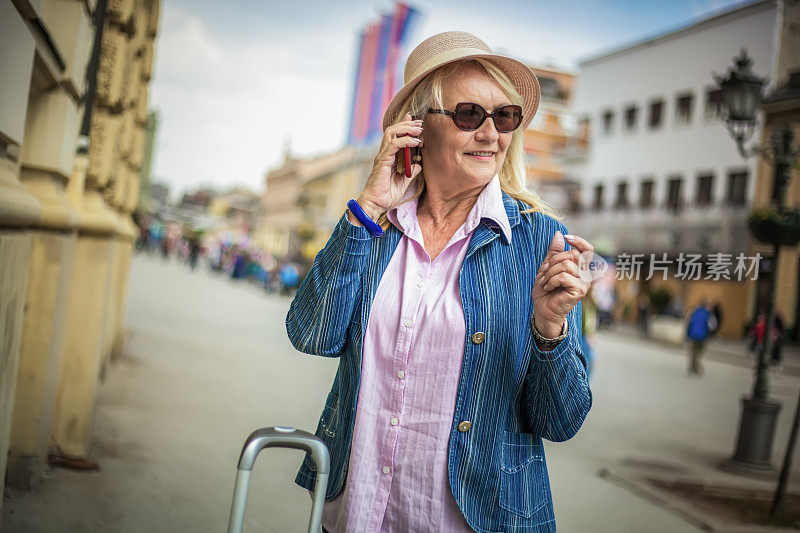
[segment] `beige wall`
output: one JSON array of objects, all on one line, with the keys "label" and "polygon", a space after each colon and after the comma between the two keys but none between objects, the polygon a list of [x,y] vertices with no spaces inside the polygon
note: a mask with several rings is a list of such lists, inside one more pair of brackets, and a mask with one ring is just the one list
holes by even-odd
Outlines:
[{"label": "beige wall", "polygon": [[[767,96],[786,87],[791,73],[800,71],[800,34],[795,30],[800,19],[800,3],[783,2],[784,13],[781,33],[781,41],[777,57],[774,79],[768,90]],[[777,271],[775,298],[776,308],[784,318],[788,327],[792,327],[796,320],[799,287],[797,279],[800,275],[799,246],[781,248]],[[800,99],[796,98],[792,101],[787,101],[780,105],[770,105],[767,109],[766,121],[762,138],[757,140],[766,145],[787,126],[791,128],[794,138],[793,147],[800,145]],[[758,163],[754,201],[754,207],[763,207],[769,205],[771,201],[774,178],[774,165],[762,158]],[[785,206],[790,207],[800,206],[800,162],[792,170],[786,193]],[[750,255],[760,252],[764,257],[771,257],[773,253],[771,247],[758,243],[753,243]],[[751,286],[748,300],[753,307],[756,298],[756,286]]]},{"label": "beige wall", "polygon": [[151,54],[159,13],[158,2],[153,0],[111,0],[108,6],[108,15],[104,26],[97,80],[98,87],[89,135],[88,157],[76,162],[84,191],[70,194],[81,214],[69,297],[68,320],[64,356],[59,377],[53,428],[53,446],[57,453],[73,457],[87,458],[91,448],[96,391],[110,364],[112,354],[124,349],[125,329],[121,319],[127,299],[128,271],[135,231],[129,216],[137,204],[142,157],[145,114],[141,110],[140,98],[146,98],[152,60]]},{"label": "beige wall", "polygon": [[[682,299],[684,319],[704,298],[710,304],[719,303],[722,310],[722,322],[719,333],[720,337],[734,339],[743,338],[743,329],[751,318],[748,305],[749,295],[755,283],[755,280],[685,280],[675,277],[675,272],[670,272],[665,281],[662,274],[656,274],[650,280],[645,281],[646,274],[643,268],[641,280],[617,280],[615,288],[617,296],[614,311],[615,320],[633,322],[639,321],[637,300],[642,295],[647,295],[650,289],[666,288],[672,295],[673,299]],[[626,304],[629,308],[628,316],[623,316]]]},{"label": "beige wall", "polygon": [[120,342],[133,235],[130,213],[136,207],[148,84],[150,78],[159,12],[158,0],[109,0],[106,38],[102,48],[96,116],[90,136],[90,157],[75,154],[84,109],[81,104],[86,86],[85,75],[94,39],[93,0],[0,0],[0,139],[0,323],[7,325],[0,329],[0,466],[4,472],[9,457],[7,482],[27,489],[37,482],[53,441],[63,452],[85,457],[90,447],[98,368],[108,361],[108,355]]},{"label": "beige wall", "polygon": [[[298,245],[306,259],[313,259],[312,251],[319,250],[318,241],[326,242],[334,225],[346,208],[346,202],[350,197],[357,196],[367,177],[377,148],[355,149],[350,146],[332,153],[306,159],[297,159],[287,155],[281,166],[269,172],[266,177],[266,191],[262,202],[263,214],[254,231],[254,237],[266,250],[279,256],[294,252]],[[311,230],[314,234],[311,241],[302,242],[300,235],[306,230]],[[365,162],[365,158],[369,159],[369,166]],[[308,205],[302,206],[304,200]]]},{"label": "beige wall", "polygon": [[[0,383],[0,468],[4,472],[6,468],[8,447],[10,439],[11,423],[13,413],[22,325],[24,316],[23,312],[30,259],[30,237],[26,232],[0,229],[0,324],[4,324],[0,331]],[[0,511],[2,511],[2,500],[0,496]]]},{"label": "beige wall", "polygon": [[368,153],[360,155],[356,154],[341,167],[319,179],[307,183],[302,190],[312,199],[312,204],[308,208],[306,217],[314,231],[314,236],[304,246],[303,255],[307,260],[311,261],[327,242],[333,229],[345,212],[347,200],[358,196],[363,188],[372,166],[372,158]]}]

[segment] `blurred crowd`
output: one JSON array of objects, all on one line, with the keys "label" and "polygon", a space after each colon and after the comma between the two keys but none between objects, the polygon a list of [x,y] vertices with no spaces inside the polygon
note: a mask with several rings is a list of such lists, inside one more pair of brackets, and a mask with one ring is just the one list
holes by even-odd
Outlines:
[{"label": "blurred crowd", "polygon": [[166,224],[157,218],[147,217],[137,221],[138,229],[135,245],[136,253],[161,256],[165,261],[174,258],[192,270],[197,268],[198,264],[205,263],[210,271],[227,276],[234,280],[244,280],[260,285],[266,292],[292,296],[310,267],[299,260],[291,258],[280,258],[259,248],[246,236],[235,237],[230,235],[211,234],[174,223]]}]

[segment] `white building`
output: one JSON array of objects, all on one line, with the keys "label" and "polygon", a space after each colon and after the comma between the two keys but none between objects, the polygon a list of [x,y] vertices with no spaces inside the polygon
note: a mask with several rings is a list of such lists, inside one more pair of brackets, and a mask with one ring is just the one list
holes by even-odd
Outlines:
[{"label": "white building", "polygon": [[[750,242],[744,219],[750,209],[756,182],[757,159],[743,160],[719,115],[719,96],[712,73],[725,74],[743,47],[752,59],[755,73],[774,80],[781,12],[775,0],[749,3],[702,21],[583,61],[578,74],[574,110],[579,121],[588,121],[590,133],[588,151],[568,163],[567,176],[579,184],[566,222],[570,231],[596,241],[613,243],[616,253],[667,253],[672,259],[679,253],[746,253]],[[761,139],[760,124],[752,139]]]}]

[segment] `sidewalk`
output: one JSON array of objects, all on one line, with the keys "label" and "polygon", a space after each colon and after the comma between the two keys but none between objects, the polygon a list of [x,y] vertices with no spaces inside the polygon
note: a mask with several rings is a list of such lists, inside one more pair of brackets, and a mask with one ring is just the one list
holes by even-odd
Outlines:
[{"label": "sidewalk", "polygon": [[[610,462],[596,472],[598,476],[666,510],[702,530],[736,533],[796,531],[796,529],[750,525],[726,521],[718,510],[712,511],[678,496],[662,487],[686,484],[698,485],[722,496],[744,490],[761,495],[771,501],[785,453],[790,423],[794,414],[800,382],[800,350],[795,346],[784,346],[782,372],[770,371],[770,397],[782,403],[773,444],[772,463],[775,472],[759,478],[729,473],[719,468],[719,464],[733,453],[735,433],[731,433],[730,448],[720,448],[718,443],[708,448],[699,434],[687,433],[682,441],[680,454],[670,450],[671,446],[660,446],[652,450],[632,451],[616,462]],[[729,376],[737,375],[745,380],[739,382],[739,395],[749,397],[754,367],[756,363],[743,340],[713,339],[707,344],[703,359],[709,375],[701,379],[684,378],[688,395],[691,389],[717,387],[711,380],[718,380],[723,371],[715,366],[716,362],[730,367]],[[604,344],[636,344],[658,353],[675,355],[683,359],[687,358],[687,347],[642,337],[638,328],[624,324],[618,324],[610,329],[597,332],[595,344],[601,348],[600,358],[610,356],[602,350]],[[800,476],[797,468],[800,451],[796,447],[787,494],[797,494],[800,489]],[[740,412],[737,405],[729,401],[721,415],[737,425],[731,429],[737,429]],[[643,350],[642,355],[647,358],[650,354]]]},{"label": "sidewalk", "polygon": [[[257,427],[289,425],[313,431],[339,360],[298,354],[286,337],[285,318],[290,299],[264,293],[255,287],[155,258],[136,256],[132,263],[128,326],[133,332],[124,357],[114,360],[99,391],[92,458],[100,464],[99,472],[79,472],[52,467],[34,494],[7,490],[0,529],[7,533],[163,532],[219,532],[227,527],[238,456],[246,436]],[[752,388],[752,366],[736,347],[709,350],[704,378],[686,378],[686,349],[652,342],[624,329],[599,332],[592,342],[598,354],[591,386],[595,403],[578,435],[565,442],[545,442],[547,465],[559,533],[677,533],[727,529],[704,515],[694,516],[688,504],[674,503],[648,484],[649,478],[697,480],[715,485],[774,488],[774,481],[752,480],[720,471],[715,467],[732,453],[741,399]],[[303,454],[277,449],[260,455],[254,471],[244,531],[305,532],[310,509],[308,493],[293,483]],[[781,463],[800,382],[797,377],[782,375],[771,381],[770,393],[783,402],[773,453],[773,464]],[[792,489],[800,488],[800,477],[793,475]]]},{"label": "sidewalk", "polygon": [[[756,361],[755,356],[748,349],[747,342],[743,339],[739,340],[733,339],[713,338],[707,342],[703,356],[703,360],[712,360],[755,369]],[[678,349],[683,355],[689,347],[685,346],[680,346],[655,339],[642,337],[640,331],[637,326],[624,323],[618,323],[613,325],[611,329],[599,331],[603,334],[608,333],[623,336],[628,340],[636,339]],[[780,373],[789,376],[800,377],[800,346],[793,344],[784,344],[782,351],[783,357]]]}]

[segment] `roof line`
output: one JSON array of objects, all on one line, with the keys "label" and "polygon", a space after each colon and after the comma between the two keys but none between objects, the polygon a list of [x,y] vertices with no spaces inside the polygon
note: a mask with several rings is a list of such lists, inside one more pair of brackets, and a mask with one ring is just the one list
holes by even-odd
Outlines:
[{"label": "roof line", "polygon": [[736,4],[733,8],[727,7],[716,11],[712,11],[710,15],[702,19],[692,22],[679,24],[670,29],[661,31],[648,37],[643,38],[621,46],[612,48],[605,52],[578,61],[579,68],[607,59],[675,37],[695,30],[702,26],[716,22],[720,19],[743,14],[747,11],[756,11],[775,4],[775,0],[747,0]]}]

